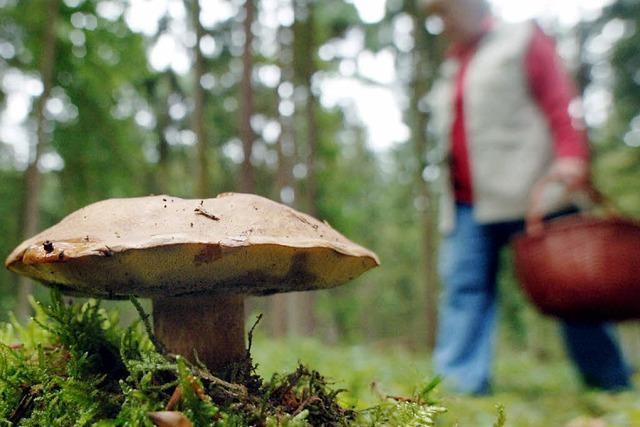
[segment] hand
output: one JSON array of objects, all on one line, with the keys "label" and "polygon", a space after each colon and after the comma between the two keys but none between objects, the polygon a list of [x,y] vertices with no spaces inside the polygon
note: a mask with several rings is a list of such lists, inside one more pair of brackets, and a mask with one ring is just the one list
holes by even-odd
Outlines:
[{"label": "hand", "polygon": [[563,183],[570,191],[578,190],[586,187],[590,181],[589,172],[589,165],[586,160],[578,158],[567,157],[565,158],[558,158],[552,165],[548,176],[553,180]]}]

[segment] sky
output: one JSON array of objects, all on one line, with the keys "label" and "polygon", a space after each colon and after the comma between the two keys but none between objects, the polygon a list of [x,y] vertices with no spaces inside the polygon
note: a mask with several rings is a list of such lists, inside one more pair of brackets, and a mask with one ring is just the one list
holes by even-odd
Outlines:
[{"label": "sky", "polygon": [[[327,106],[340,106],[346,109],[350,118],[365,125],[369,147],[380,152],[408,139],[409,130],[402,120],[398,86],[393,54],[387,51],[377,53],[361,52],[354,60],[342,61],[339,76],[323,77],[319,84],[322,103]],[[99,14],[116,19],[124,13],[128,24],[134,30],[151,36],[156,31],[159,17],[167,11],[173,16],[171,32],[176,37],[162,36],[150,53],[150,64],[157,69],[172,67],[177,73],[187,73],[191,67],[185,47],[194,46],[182,22],[185,12],[182,0],[151,1],[147,0],[131,0],[131,7],[126,11],[116,2],[105,1],[100,3]],[[7,108],[0,113],[0,139],[12,145],[20,164],[25,164],[28,156],[29,135],[24,125],[34,99],[42,92],[42,85],[37,79],[25,77],[16,71],[5,75],[0,83],[7,94]],[[552,25],[570,26],[583,17],[597,17],[599,10],[614,0],[490,0],[495,13],[506,21],[519,21],[534,18]],[[227,0],[208,0],[203,2],[203,25],[210,26],[231,16],[236,12]],[[354,4],[364,23],[376,23],[384,17],[386,0],[345,0]],[[287,0],[262,0],[262,7],[266,11],[260,19],[273,24],[290,22],[293,18],[289,8],[280,6]],[[346,41],[321,49],[320,56],[342,55],[361,51],[364,43],[361,35],[352,34]],[[410,23],[399,20],[394,31],[396,42],[400,47],[405,42],[410,50]],[[52,116],[67,114],[71,121],[77,113],[64,108],[64,99],[55,98],[48,101],[47,110]],[[60,159],[53,154],[43,159],[45,169],[61,167]],[[205,54],[213,54],[218,47],[211,36],[201,46]],[[375,84],[366,84],[356,78],[356,72],[366,77]],[[69,5],[79,0],[63,0]],[[600,100],[594,104],[607,106]],[[1,55],[6,46],[0,45]]]}]

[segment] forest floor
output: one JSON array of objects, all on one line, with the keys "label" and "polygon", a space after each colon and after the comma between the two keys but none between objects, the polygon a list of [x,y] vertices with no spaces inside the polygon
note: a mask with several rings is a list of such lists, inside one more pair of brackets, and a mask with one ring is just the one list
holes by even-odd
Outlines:
[{"label": "forest floor", "polygon": [[[504,406],[507,427],[613,427],[640,426],[640,375],[634,378],[636,391],[614,394],[582,389],[569,362],[560,351],[545,356],[544,362],[536,359],[528,352],[519,352],[502,348],[496,363],[494,394],[486,397],[473,397],[457,396],[439,388],[432,395],[448,412],[438,417],[438,426],[478,427],[493,426],[498,420],[498,406]],[[254,344],[254,359],[258,364],[258,372],[268,379],[274,372],[292,371],[299,360],[335,380],[335,387],[347,389],[341,396],[343,403],[362,409],[377,404],[387,395],[410,396],[433,379],[428,356],[388,345],[383,348],[367,346],[327,346],[313,340],[295,340],[277,341],[257,339]]]},{"label": "forest floor", "polygon": [[[48,308],[37,306],[36,320],[25,326],[6,324],[0,329],[0,381],[0,421],[23,420],[29,425],[95,425],[94,420],[105,420],[99,426],[150,425],[149,413],[167,407],[178,396],[177,410],[183,411],[197,425],[232,425],[255,425],[254,418],[269,426],[329,425],[322,420],[331,415],[331,425],[383,426],[530,427],[640,427],[640,375],[635,375],[635,391],[613,394],[583,389],[556,339],[545,329],[544,340],[536,339],[538,346],[516,345],[501,339],[495,366],[494,394],[486,397],[458,396],[439,386],[432,390],[434,377],[428,356],[391,341],[361,345],[327,345],[317,340],[300,338],[281,340],[270,339],[258,329],[250,341],[252,357],[265,388],[256,383],[256,395],[247,393],[187,365],[184,359],[174,360],[153,351],[140,322],[135,329],[120,330],[117,311],[103,310],[94,302],[66,307],[58,296]],[[46,421],[61,416],[69,418],[66,423]],[[64,405],[76,405],[73,412]]]}]

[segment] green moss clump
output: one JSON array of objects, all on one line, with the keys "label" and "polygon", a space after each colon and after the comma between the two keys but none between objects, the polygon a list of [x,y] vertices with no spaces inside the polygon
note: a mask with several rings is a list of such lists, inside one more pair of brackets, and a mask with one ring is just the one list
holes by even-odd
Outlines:
[{"label": "green moss clump", "polygon": [[230,368],[231,376],[226,381],[213,375],[202,366],[192,364],[180,356],[167,355],[156,347],[144,314],[142,320],[125,329],[119,327],[116,314],[104,310],[97,301],[91,300],[83,304],[65,305],[60,294],[53,292],[50,305],[33,304],[36,312],[35,318],[24,327],[15,322],[0,327],[0,424],[27,426],[153,426],[154,413],[169,411],[195,426],[285,426],[410,425],[431,426],[442,409],[422,399],[407,399],[401,402],[386,402],[370,410],[358,412],[340,405],[337,397],[341,390],[333,390],[325,378],[315,371],[300,365],[292,374],[273,376],[270,381],[264,381],[256,374],[248,350],[246,360]]}]

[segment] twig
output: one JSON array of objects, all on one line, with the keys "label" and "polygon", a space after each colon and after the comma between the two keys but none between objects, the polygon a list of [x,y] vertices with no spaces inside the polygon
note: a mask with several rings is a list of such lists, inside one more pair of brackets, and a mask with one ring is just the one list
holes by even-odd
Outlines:
[{"label": "twig", "polygon": [[155,348],[159,353],[163,355],[167,355],[167,350],[163,343],[159,340],[157,338],[153,332],[151,325],[149,321],[150,315],[146,313],[140,303],[132,294],[129,298],[132,304],[133,304],[142,320],[146,331],[149,337]]},{"label": "twig", "polygon": [[370,385],[370,390],[377,396],[379,400],[385,400],[386,396],[380,389],[379,385],[377,381],[373,381]]},{"label": "twig", "polygon": [[187,379],[189,383],[198,397],[203,401],[207,401],[209,398],[205,392],[205,391],[202,386],[198,382],[197,378],[195,376],[189,375]]},{"label": "twig", "polygon": [[209,382],[209,385],[218,387],[226,396],[226,397],[238,400],[242,400],[247,398],[248,394],[247,388],[243,385],[230,383],[219,378],[210,373],[207,369],[204,369],[194,365],[193,368],[194,373],[201,378]]},{"label": "twig", "polygon": [[23,389],[23,394],[21,398],[17,407],[10,415],[8,420],[9,420],[11,424],[15,423],[17,424],[24,416],[33,407],[34,401],[38,395],[31,388]]},{"label": "twig", "polygon": [[180,386],[181,385],[176,386],[176,387],[165,408],[165,411],[172,411],[175,407],[177,403],[181,400],[182,396],[182,390]]},{"label": "twig", "polygon": [[401,396],[388,395],[387,394],[386,399],[391,399],[399,402],[412,403],[417,403],[416,400],[417,399],[409,398]]},{"label": "twig", "polygon": [[298,407],[293,413],[292,415],[295,416],[299,414],[302,410],[311,403],[314,402],[322,402],[322,398],[321,400],[320,397],[313,395],[315,396],[311,396],[301,403]]},{"label": "twig", "polygon": [[200,207],[196,207],[194,210],[194,211],[197,215],[201,215],[213,220],[218,221],[220,220],[220,218],[213,214],[205,210],[204,208]]},{"label": "twig", "polygon": [[257,316],[256,320],[250,329],[248,333],[248,342],[247,353],[247,357],[250,357],[251,350],[253,337],[253,333],[255,329],[261,320],[263,316],[262,312]]}]

